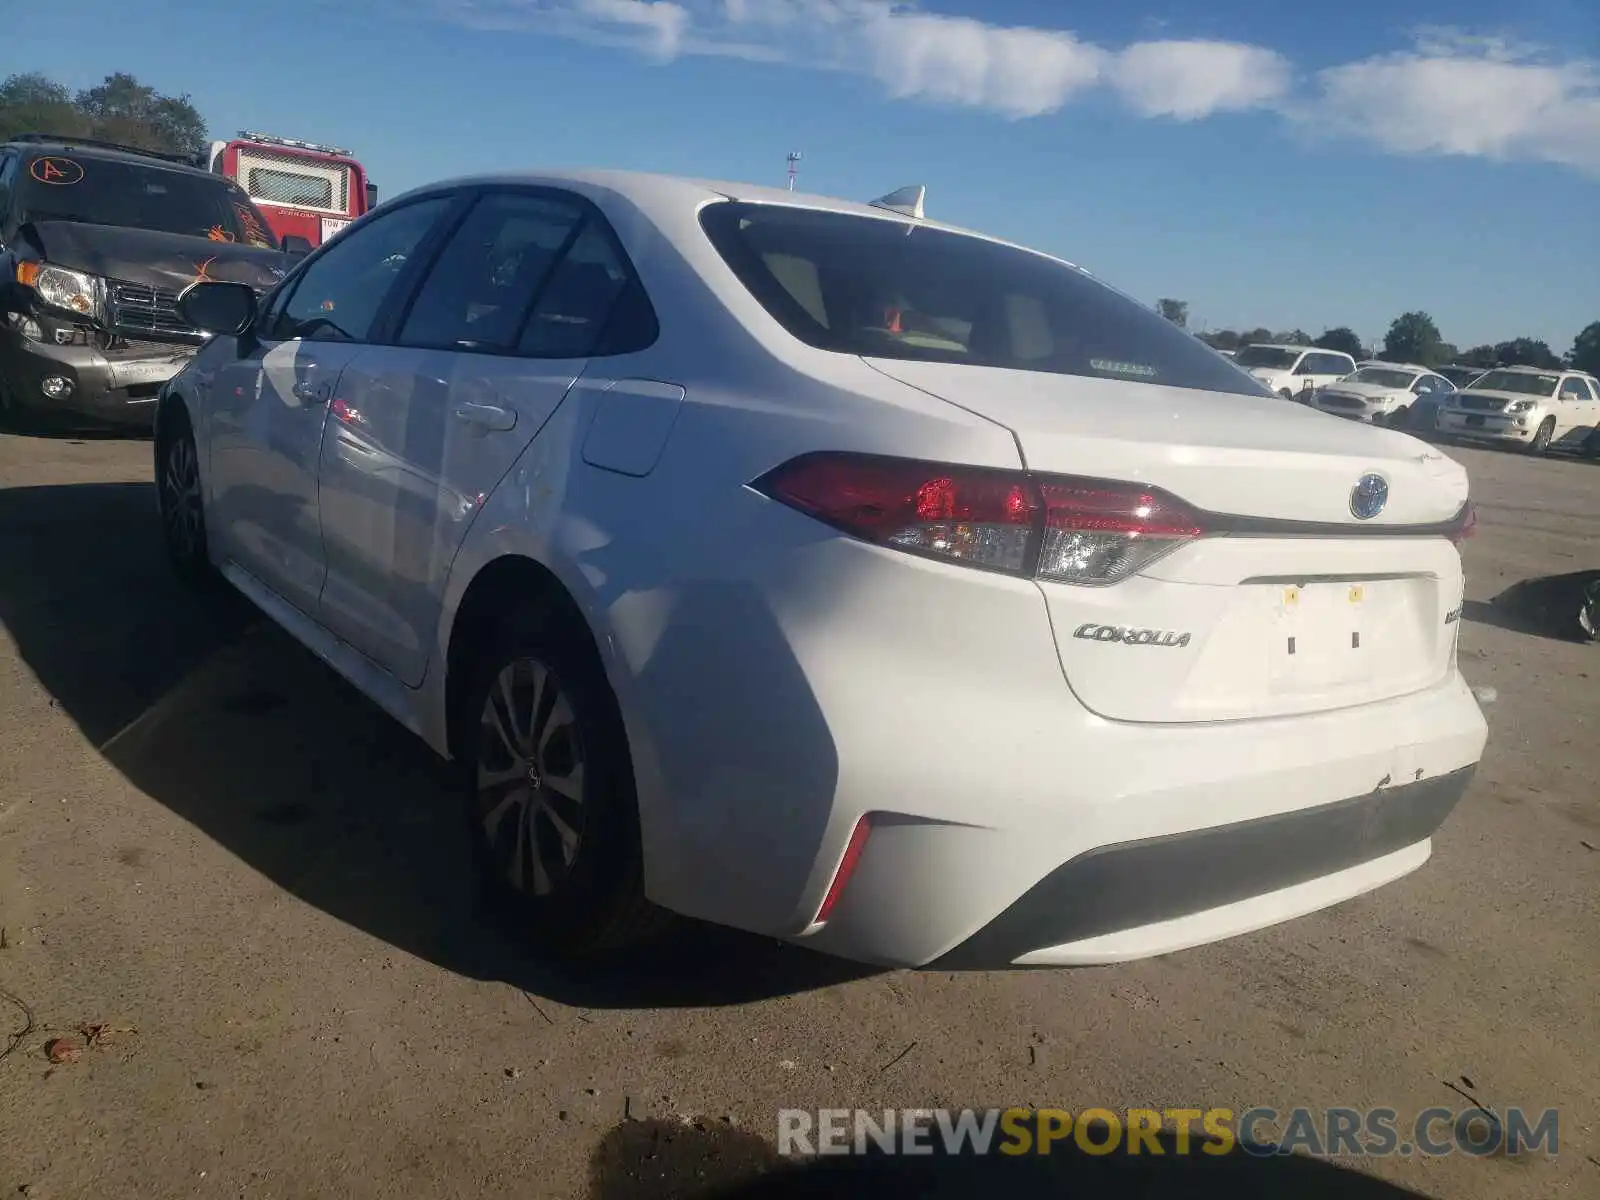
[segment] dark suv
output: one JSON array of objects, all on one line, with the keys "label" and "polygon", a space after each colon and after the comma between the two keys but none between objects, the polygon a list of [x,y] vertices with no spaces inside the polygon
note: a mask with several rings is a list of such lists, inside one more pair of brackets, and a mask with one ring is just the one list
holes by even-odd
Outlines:
[{"label": "dark suv", "polygon": [[205,336],[184,324],[175,311],[178,294],[197,280],[227,280],[265,291],[283,277],[295,259],[279,245],[259,210],[237,185],[176,158],[107,143],[25,133],[0,146],[0,404],[14,420],[33,415],[50,424],[149,424],[158,391],[184,364]]}]

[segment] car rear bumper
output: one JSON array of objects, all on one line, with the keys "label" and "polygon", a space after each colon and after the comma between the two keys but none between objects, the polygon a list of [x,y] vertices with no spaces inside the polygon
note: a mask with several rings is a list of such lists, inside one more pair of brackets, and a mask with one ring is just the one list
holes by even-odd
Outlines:
[{"label": "car rear bumper", "polygon": [[[153,348],[149,354],[131,353],[107,355],[92,346],[61,345],[24,337],[16,328],[0,325],[0,376],[12,401],[25,411],[53,421],[145,428],[153,421],[160,386],[181,370],[188,358],[183,351],[166,347]],[[51,397],[45,390],[46,382],[65,380],[66,394]]]},{"label": "car rear bumper", "polygon": [[[1417,867],[1483,751],[1488,729],[1470,690],[1454,668],[1430,687],[1394,699],[1295,717],[1158,724],[1106,720],[1085,708],[1065,682],[1041,591],[1030,582],[917,559],[828,537],[806,549],[804,566],[763,583],[690,586],[637,604],[649,640],[623,625],[617,643],[648,645],[642,670],[619,688],[634,754],[646,853],[646,892],[670,910],[897,968],[951,961],[965,966],[1116,961],[1169,951],[1250,931],[1359,894]],[[815,920],[862,820],[870,832],[825,922]]]}]

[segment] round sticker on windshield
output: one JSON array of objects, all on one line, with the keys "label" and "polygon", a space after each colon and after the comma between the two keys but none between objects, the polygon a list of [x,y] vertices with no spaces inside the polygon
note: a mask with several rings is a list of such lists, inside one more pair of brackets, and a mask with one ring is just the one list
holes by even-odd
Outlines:
[{"label": "round sticker on windshield", "polygon": [[74,160],[57,157],[41,157],[33,161],[30,167],[30,173],[34,179],[41,183],[62,186],[72,185],[81,181],[84,176],[83,167]]}]

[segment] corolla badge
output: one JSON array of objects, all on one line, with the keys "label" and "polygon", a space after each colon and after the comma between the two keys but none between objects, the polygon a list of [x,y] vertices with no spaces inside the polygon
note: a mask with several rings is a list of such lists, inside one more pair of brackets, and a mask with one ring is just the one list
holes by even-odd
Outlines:
[{"label": "corolla badge", "polygon": [[1367,520],[1373,518],[1383,511],[1388,497],[1388,484],[1384,478],[1376,474],[1369,473],[1362,476],[1352,490],[1350,497],[1350,510],[1358,520]]}]

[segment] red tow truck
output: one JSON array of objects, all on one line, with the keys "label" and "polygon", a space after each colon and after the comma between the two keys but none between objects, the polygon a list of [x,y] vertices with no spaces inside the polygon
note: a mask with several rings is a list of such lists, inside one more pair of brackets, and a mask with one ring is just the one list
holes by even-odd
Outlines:
[{"label": "red tow truck", "polygon": [[198,165],[235,181],[253,200],[278,238],[302,238],[314,248],[377,204],[377,190],[350,151],[316,143],[242,130],[235,139],[214,141]]}]

